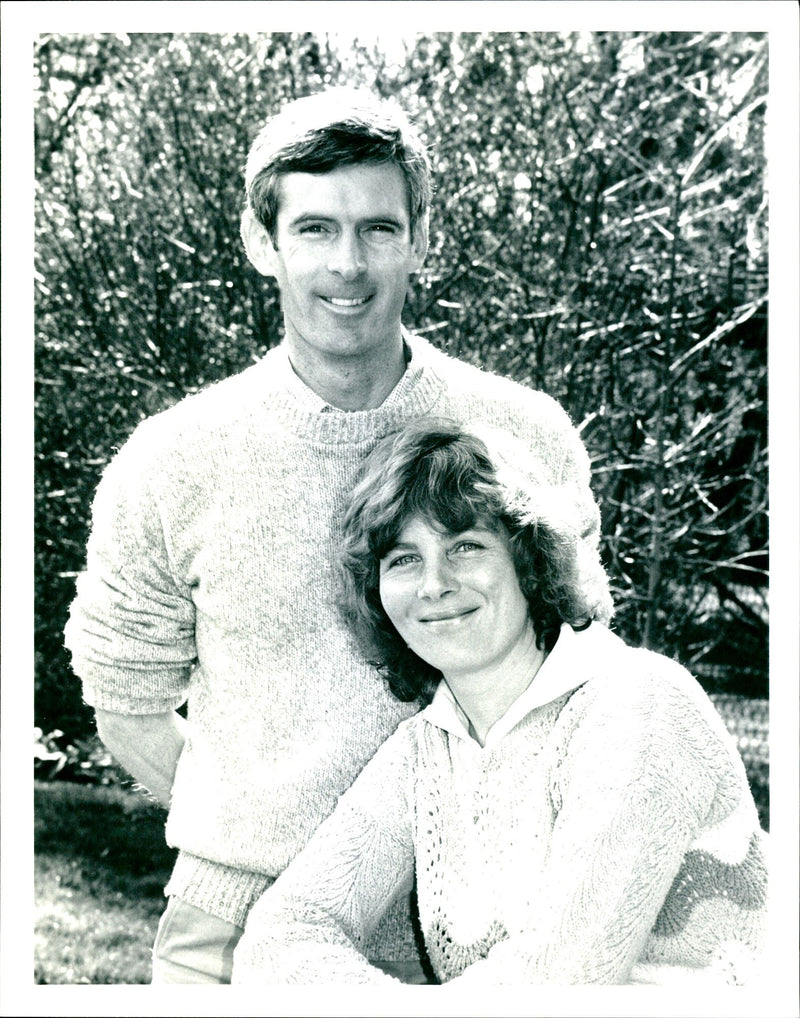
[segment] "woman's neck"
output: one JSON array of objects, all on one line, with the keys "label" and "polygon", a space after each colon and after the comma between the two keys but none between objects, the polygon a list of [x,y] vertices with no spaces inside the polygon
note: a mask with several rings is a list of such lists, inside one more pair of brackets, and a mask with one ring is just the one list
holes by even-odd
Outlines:
[{"label": "woman's neck", "polygon": [[524,640],[514,648],[510,654],[501,661],[481,671],[448,674],[444,678],[459,706],[469,720],[470,733],[483,747],[489,731],[533,681],[548,654],[537,646],[534,630],[530,627]]}]

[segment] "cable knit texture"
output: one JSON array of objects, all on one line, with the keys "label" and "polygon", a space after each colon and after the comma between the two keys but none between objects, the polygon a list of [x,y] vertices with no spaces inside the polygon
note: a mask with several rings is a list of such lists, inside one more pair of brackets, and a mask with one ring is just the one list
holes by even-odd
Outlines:
[{"label": "cable knit texture", "polygon": [[429,708],[403,723],[372,760],[303,853],[254,908],[234,959],[235,983],[381,982],[390,978],[367,964],[362,950],[384,903],[416,876],[421,924],[432,965],[440,981],[466,985],[670,983],[699,978],[744,984],[757,961],[764,932],[767,874],[756,810],[736,747],[701,687],[682,667],[662,656],[629,646],[596,622],[582,633],[563,626],[558,642],[530,687],[490,731],[484,748],[469,737],[463,716],[442,685]]},{"label": "cable knit texture", "polygon": [[[141,715],[172,710],[188,698],[190,734],[178,766],[167,827],[167,841],[181,849],[168,891],[221,918],[242,925],[251,905],[298,852],[374,752],[414,708],[396,701],[360,656],[339,618],[331,564],[337,547],[336,523],[362,460],[380,438],[422,415],[489,421],[518,435],[541,461],[547,478],[573,492],[582,514],[587,556],[597,561],[598,513],[589,488],[589,463],[584,447],[566,414],[552,398],[449,358],[418,338],[406,336],[413,357],[402,380],[381,408],[349,413],[328,408],[292,373],[284,347],[275,348],[255,365],[142,423],[105,471],[96,496],[85,572],[80,577],[65,637],[88,704],[111,711]],[[409,923],[396,915],[379,936],[382,957],[401,957],[409,942]]]}]

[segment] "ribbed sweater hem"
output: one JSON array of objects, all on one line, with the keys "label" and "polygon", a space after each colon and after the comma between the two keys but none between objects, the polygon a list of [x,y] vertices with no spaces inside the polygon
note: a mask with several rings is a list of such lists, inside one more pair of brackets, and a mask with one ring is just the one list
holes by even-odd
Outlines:
[{"label": "ribbed sweater hem", "polygon": [[165,895],[174,895],[209,914],[243,928],[246,918],[252,905],[273,882],[274,878],[261,874],[224,865],[181,851],[165,890]]}]

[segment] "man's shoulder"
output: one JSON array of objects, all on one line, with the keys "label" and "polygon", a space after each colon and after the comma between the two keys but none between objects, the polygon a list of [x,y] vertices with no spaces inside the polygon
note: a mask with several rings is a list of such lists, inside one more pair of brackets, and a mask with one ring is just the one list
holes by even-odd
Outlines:
[{"label": "man's shoulder", "polygon": [[461,357],[434,347],[429,341],[414,337],[415,342],[419,344],[429,367],[441,377],[452,394],[483,397],[490,396],[523,406],[541,405],[549,407],[559,405],[553,397],[541,390],[466,360]]},{"label": "man's shoulder", "polygon": [[213,381],[185,395],[171,406],[152,418],[163,420],[165,425],[172,423],[206,422],[210,425],[235,419],[250,412],[254,406],[261,405],[268,400],[267,384],[270,376],[268,366],[272,350],[266,357],[224,378]]},{"label": "man's shoulder", "polygon": [[159,459],[169,463],[174,454],[179,451],[182,458],[190,457],[192,449],[202,450],[218,440],[223,441],[226,435],[235,435],[270,398],[262,383],[269,376],[263,360],[241,371],[184,395],[171,405],[149,416],[141,421],[119,451],[132,464],[138,460],[145,460],[154,466]]},{"label": "man's shoulder", "polygon": [[460,420],[481,419],[491,421],[524,437],[532,427],[536,433],[563,434],[572,432],[572,422],[561,404],[550,394],[442,351],[423,340],[422,352],[426,365],[442,382],[442,394],[438,412]]},{"label": "man's shoulder", "polygon": [[186,426],[197,424],[212,428],[248,415],[256,408],[270,404],[270,389],[275,375],[270,369],[278,350],[274,349],[257,361],[225,377],[208,383],[188,392],[170,406],[148,418],[147,421],[164,428]]}]

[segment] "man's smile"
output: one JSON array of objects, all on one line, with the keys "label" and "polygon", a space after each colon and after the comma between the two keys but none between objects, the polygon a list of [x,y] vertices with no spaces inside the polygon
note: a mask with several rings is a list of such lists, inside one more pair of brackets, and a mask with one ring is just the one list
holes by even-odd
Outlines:
[{"label": "man's smile", "polygon": [[372,295],[360,297],[346,298],[320,295],[322,300],[334,307],[341,308],[354,308],[364,306],[372,299]]}]

